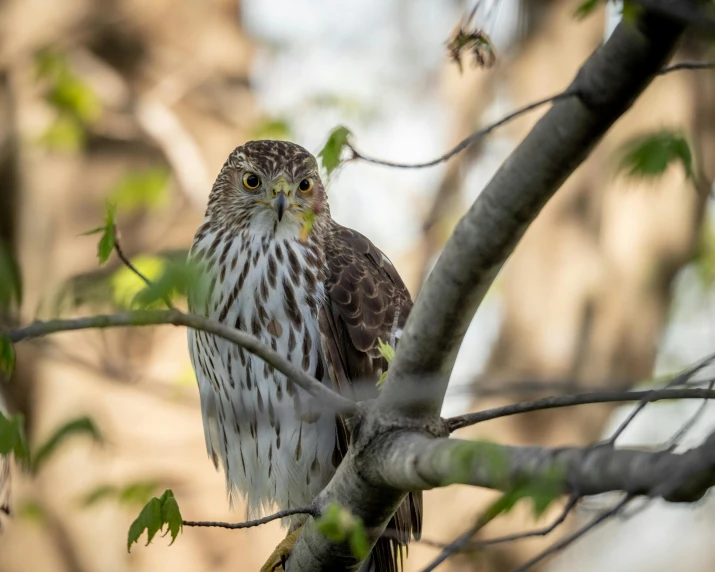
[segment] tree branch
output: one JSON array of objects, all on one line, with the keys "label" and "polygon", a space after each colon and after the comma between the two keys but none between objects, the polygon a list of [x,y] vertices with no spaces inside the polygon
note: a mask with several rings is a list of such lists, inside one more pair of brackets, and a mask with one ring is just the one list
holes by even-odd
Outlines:
[{"label": "tree branch", "polygon": [[650,402],[671,399],[715,399],[715,391],[708,389],[692,388],[694,389],[671,389],[636,391],[621,391],[599,392],[545,398],[513,404],[458,416],[447,419],[446,422],[450,432],[472,425],[497,418],[528,412],[586,404],[622,402],[646,400]]},{"label": "tree branch", "polygon": [[[636,24],[620,24],[605,44],[596,50],[584,64],[567,90],[578,94],[555,103],[504,163],[457,226],[423,287],[406,323],[398,350],[389,370],[388,379],[378,400],[385,410],[397,408],[405,415],[424,413],[438,416],[446,386],[443,378],[450,373],[463,336],[484,296],[507,258],[546,202],[584,159],[611,125],[624,113],[655,76],[669,57],[683,29],[681,25],[647,12]],[[443,377],[434,383],[438,397],[428,402],[417,403],[403,400],[405,395],[413,395],[418,382],[408,380],[414,376],[438,373]]]},{"label": "tree branch", "polygon": [[[666,389],[677,387],[684,384],[698,372],[710,364],[715,360],[715,353],[691,366],[674,378],[666,385]],[[614,432],[607,442],[613,446],[618,438],[635,418],[647,405],[652,399],[653,391],[646,394],[641,400],[639,404],[633,409],[627,417]]]},{"label": "tree branch", "polygon": [[8,331],[11,341],[14,343],[59,332],[101,328],[108,328],[128,326],[143,326],[167,324],[192,328],[216,335],[239,346],[262,359],[295,382],[299,386],[317,399],[323,404],[340,413],[349,414],[355,411],[356,407],[355,403],[333,391],[279,354],[253,336],[244,332],[195,314],[183,313],[177,310],[139,310],[108,315],[102,315],[72,319],[61,319],[35,323],[21,329]]},{"label": "tree branch", "polygon": [[[541,478],[558,470],[565,470],[564,491],[587,495],[614,489],[678,500],[694,499],[715,481],[715,436],[702,447],[678,456],[670,452],[616,451],[609,447],[555,450],[489,446],[443,438],[448,431],[439,418],[448,378],[464,333],[497,273],[541,208],[588,154],[613,123],[624,113],[665,64],[685,26],[645,10],[635,23],[621,23],[606,42],[589,57],[568,89],[579,95],[557,100],[502,166],[452,234],[411,311],[381,393],[374,403],[360,405],[352,421],[351,446],[331,481],[315,500],[317,506],[336,501],[362,520],[368,530],[382,531],[408,491],[428,489],[457,482],[502,489],[525,479]],[[304,528],[287,563],[288,572],[355,569],[358,564],[347,543],[333,544],[310,525]],[[496,449],[507,459],[508,479],[496,478],[485,449]],[[459,449],[465,450],[468,463],[459,460]],[[455,481],[455,468],[465,479]]]},{"label": "tree branch", "polygon": [[619,512],[632,500],[633,496],[627,496],[612,508],[599,514],[586,525],[577,530],[571,534],[561,539],[542,552],[513,571],[514,572],[524,572],[552,554],[562,550],[606,520],[614,516]]},{"label": "tree branch", "polygon": [[[526,105],[511,112],[502,118],[484,127],[465,138],[449,151],[439,157],[425,162],[413,163],[403,163],[390,161],[366,155],[360,152],[351,144],[347,144],[352,154],[349,160],[359,160],[388,167],[406,169],[416,169],[432,167],[447,161],[474,143],[489,135],[494,130],[531,111],[550,103],[578,95],[578,91],[570,88],[559,93]],[[715,62],[682,62],[664,67],[655,74],[661,76],[677,71],[688,70],[693,71],[711,69],[715,68]]]},{"label": "tree branch", "polygon": [[614,449],[608,446],[554,448],[501,446],[489,443],[446,438],[435,439],[413,433],[405,433],[388,440],[382,448],[383,458],[374,460],[376,465],[369,477],[377,483],[403,490],[424,490],[456,484],[463,484],[507,491],[527,482],[548,482],[567,495],[586,496],[619,490],[636,496],[659,497],[672,502],[693,502],[700,499],[715,482],[715,432],[700,446],[679,454],[666,451],[655,452],[632,449]]},{"label": "tree branch", "polygon": [[254,520],[238,523],[230,523],[214,521],[182,521],[183,526],[196,527],[215,527],[229,529],[244,529],[259,526],[270,522],[276,520],[295,515],[306,514],[315,517],[319,514],[314,506],[294,508],[279,511],[273,514]]}]

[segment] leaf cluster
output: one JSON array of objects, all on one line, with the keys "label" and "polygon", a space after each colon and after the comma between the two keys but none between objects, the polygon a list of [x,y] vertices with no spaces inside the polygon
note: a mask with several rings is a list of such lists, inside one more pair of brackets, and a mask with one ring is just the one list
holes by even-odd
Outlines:
[{"label": "leaf cluster", "polygon": [[128,534],[127,548],[129,552],[133,543],[137,543],[145,529],[147,533],[147,546],[150,544],[155,535],[166,527],[164,535],[170,534],[172,539],[171,544],[175,541],[183,526],[183,521],[178,504],[171,489],[167,489],[160,497],[154,497],[144,506],[139,515],[130,526]]}]

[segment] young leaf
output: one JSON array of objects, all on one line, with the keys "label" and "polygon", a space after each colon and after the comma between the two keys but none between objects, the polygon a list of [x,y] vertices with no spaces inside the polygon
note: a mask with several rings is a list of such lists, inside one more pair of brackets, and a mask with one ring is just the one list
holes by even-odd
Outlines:
[{"label": "young leaf", "polygon": [[129,552],[133,543],[137,542],[143,531],[147,530],[147,546],[158,531],[163,529],[166,524],[166,533],[172,536],[172,545],[183,526],[183,520],[172,490],[168,488],[159,498],[153,497],[144,507],[137,518],[131,525],[129,530],[127,547]]},{"label": "young leaf", "polygon": [[633,177],[652,178],[662,175],[672,162],[680,162],[688,178],[692,177],[692,155],[686,139],[680,134],[672,130],[662,129],[664,130],[635,138],[628,142],[622,149],[623,155],[618,168],[619,171],[626,171],[628,176]]},{"label": "young leaf", "polygon": [[117,494],[117,488],[111,485],[101,485],[82,497],[81,504],[84,507],[92,506],[103,500],[114,498]]},{"label": "young leaf", "polygon": [[139,538],[146,529],[147,533],[147,546],[156,534],[162,527],[162,509],[160,499],[154,497],[146,504],[135,521],[130,526],[128,534],[128,539],[127,548],[130,553],[132,543],[138,542]]},{"label": "young leaf", "polygon": [[355,557],[361,560],[365,559],[368,555],[369,551],[369,544],[367,532],[361,519],[356,518],[349,539],[349,544],[352,552]]},{"label": "young leaf", "polygon": [[348,535],[347,525],[344,513],[348,512],[338,504],[334,502],[327,506],[320,517],[315,522],[316,529],[327,538],[331,541],[336,543],[340,543],[345,541]]},{"label": "young leaf", "polygon": [[[146,284],[136,273],[126,266],[121,266],[109,279],[112,290],[114,303],[120,308],[130,308],[137,295],[147,287]],[[145,255],[140,255],[130,260],[134,267],[152,282],[156,282],[162,275],[165,271],[168,263],[166,259],[157,256]]]},{"label": "young leaf", "polygon": [[88,417],[84,416],[70,421],[59,427],[47,441],[38,448],[33,460],[32,466],[36,473],[47,460],[68,437],[75,435],[89,435],[96,442],[102,442],[102,436],[92,420]]},{"label": "young leaf", "polygon": [[154,482],[138,481],[140,482],[131,483],[121,488],[109,484],[100,485],[89,493],[82,497],[81,502],[81,506],[88,507],[102,501],[114,499],[120,504],[130,506],[138,505],[143,507],[151,498],[158,485]]},{"label": "young leaf", "polygon": [[16,360],[14,347],[9,335],[0,332],[0,381],[4,378],[5,380],[9,380],[14,370]]},{"label": "young leaf", "polygon": [[207,275],[197,263],[190,262],[170,262],[166,264],[161,275],[149,285],[137,293],[132,302],[132,306],[138,308],[147,308],[165,303],[178,296],[191,296],[192,305],[199,306],[208,299],[209,294],[209,287],[210,283]]},{"label": "young leaf", "polygon": [[98,257],[100,266],[106,262],[114,249],[114,245],[116,229],[115,221],[116,217],[116,206],[112,203],[107,203],[104,220],[104,226],[95,228],[84,233],[83,236],[85,236],[102,233],[98,245]]},{"label": "young leaf", "polygon": [[170,172],[163,168],[153,168],[146,170],[127,173],[117,184],[110,194],[110,201],[120,209],[131,210],[139,207],[156,208],[165,203],[168,197],[167,192]]},{"label": "young leaf", "polygon": [[18,415],[8,418],[0,410],[0,455],[7,455],[13,453],[17,461],[29,461],[29,450],[25,440],[23,428],[23,417]]},{"label": "young leaf", "polygon": [[170,544],[173,544],[182,528],[183,524],[183,521],[178,504],[171,490],[169,489],[164,492],[160,500],[162,501],[162,523],[167,524],[167,533],[170,533],[172,540]]},{"label": "young leaf", "polygon": [[352,134],[345,126],[338,126],[331,132],[325,145],[318,155],[321,158],[323,167],[326,169],[328,176],[337,168],[341,161],[340,157],[344,147],[348,144],[348,137]]},{"label": "young leaf", "polygon": [[378,345],[378,349],[380,353],[385,359],[389,364],[394,360],[395,351],[389,344],[384,342],[380,339],[379,337],[377,341]]}]

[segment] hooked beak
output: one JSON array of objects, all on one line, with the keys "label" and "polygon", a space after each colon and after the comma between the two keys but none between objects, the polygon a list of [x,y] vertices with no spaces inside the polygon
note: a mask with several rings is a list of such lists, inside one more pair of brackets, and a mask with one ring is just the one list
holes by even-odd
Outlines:
[{"label": "hooked beak", "polygon": [[281,221],[287,207],[288,203],[285,193],[281,190],[276,197],[272,200],[272,206],[276,211],[279,223]]}]

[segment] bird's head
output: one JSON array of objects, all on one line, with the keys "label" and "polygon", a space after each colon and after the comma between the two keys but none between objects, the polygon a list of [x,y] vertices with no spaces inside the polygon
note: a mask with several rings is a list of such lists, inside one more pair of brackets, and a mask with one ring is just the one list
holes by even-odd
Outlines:
[{"label": "bird's head", "polygon": [[307,150],[297,144],[281,141],[264,140],[247,142],[233,151],[220,172],[210,194],[208,212],[212,220],[223,226],[238,228],[249,227],[256,231],[279,232],[284,235],[299,234],[308,217],[317,222],[328,215],[325,190],[320,179],[317,161]]}]

